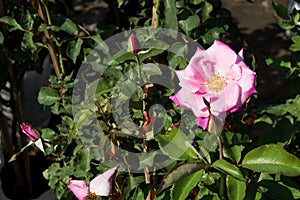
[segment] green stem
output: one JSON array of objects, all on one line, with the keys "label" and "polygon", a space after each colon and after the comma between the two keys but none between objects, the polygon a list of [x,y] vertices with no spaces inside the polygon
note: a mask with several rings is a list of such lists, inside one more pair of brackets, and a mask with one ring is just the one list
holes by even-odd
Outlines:
[{"label": "green stem", "polygon": [[219,149],[219,159],[223,159],[223,146],[221,140],[219,136],[217,136],[218,143]]},{"label": "green stem", "polygon": [[52,25],[52,24],[49,12],[47,4],[43,1],[45,0],[41,0],[41,2],[45,10],[46,14],[47,21],[48,25]]},{"label": "green stem", "polygon": [[141,85],[142,82],[141,75],[141,71],[140,60],[138,55],[136,55],[136,58],[138,70],[138,78]]},{"label": "green stem", "polygon": [[226,198],[226,176],[225,174],[221,174],[220,183],[220,198],[223,200],[227,199]]}]

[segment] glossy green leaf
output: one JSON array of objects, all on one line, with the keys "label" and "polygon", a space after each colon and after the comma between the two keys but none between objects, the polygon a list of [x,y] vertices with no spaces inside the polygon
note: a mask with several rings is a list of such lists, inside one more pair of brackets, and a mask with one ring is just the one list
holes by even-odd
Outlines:
[{"label": "glossy green leaf", "polygon": [[287,30],[291,29],[295,27],[295,24],[293,22],[287,21],[279,21],[278,24],[281,28]]},{"label": "glossy green leaf", "polygon": [[59,28],[59,29],[68,33],[71,35],[76,35],[78,34],[78,30],[77,26],[72,20],[67,18],[64,22]]},{"label": "glossy green leaf", "polygon": [[173,129],[167,134],[156,134],[155,138],[159,144],[161,150],[167,155],[171,158],[175,159],[176,160],[186,160],[192,158],[196,159],[197,158],[198,158],[197,154],[193,150],[186,146],[186,142],[190,142],[191,144],[191,139],[189,138],[183,133],[178,129]]},{"label": "glossy green leaf", "polygon": [[80,151],[79,156],[79,161],[80,169],[86,172],[88,172],[90,169],[91,154],[87,148],[84,148]]},{"label": "glossy green leaf", "polygon": [[161,192],[175,183],[179,182],[183,178],[195,172],[205,168],[205,165],[201,163],[185,163],[180,165],[179,165],[174,168],[164,177],[163,182],[159,189],[158,189],[157,193],[161,193]]},{"label": "glossy green leaf", "polygon": [[205,0],[191,0],[191,3],[197,5],[203,2],[205,2]]},{"label": "glossy green leaf", "polygon": [[51,130],[53,129],[47,128],[45,128],[41,130],[42,134],[43,135],[41,135],[43,139],[47,139],[52,140],[56,135],[55,131]]},{"label": "glossy green leaf", "polygon": [[245,196],[246,192],[246,182],[242,181],[236,179],[231,176],[227,176],[226,178],[227,194],[229,200],[243,200]]},{"label": "glossy green leaf", "polygon": [[278,16],[284,19],[288,19],[288,11],[286,7],[280,4],[273,1],[272,0],[272,5],[276,12]]},{"label": "glossy green leaf", "polygon": [[74,62],[72,63],[76,63],[77,58],[80,53],[81,47],[83,43],[83,40],[79,38],[76,40],[72,40],[74,41],[69,42],[67,49],[67,56]]},{"label": "glossy green leaf", "polygon": [[218,160],[213,163],[212,165],[217,168],[234,177],[239,180],[243,181],[247,181],[246,180],[238,167],[234,165],[223,159],[222,160]]},{"label": "glossy green leaf", "polygon": [[203,13],[203,18],[206,20],[210,18],[210,14],[213,10],[213,5],[210,3],[206,1],[205,0],[203,8],[203,12],[202,15]]},{"label": "glossy green leaf", "polygon": [[130,200],[145,199],[144,194],[142,190],[142,189],[137,187],[134,192],[133,195],[128,199]]},{"label": "glossy green leaf", "polygon": [[33,52],[37,49],[37,47],[34,41],[33,42],[33,38],[34,34],[31,32],[25,32],[23,36],[22,45],[21,43],[22,48],[26,49],[30,49],[32,53]]},{"label": "glossy green leaf", "polygon": [[200,22],[200,19],[198,15],[191,15],[193,16],[189,16],[186,20],[181,20],[178,22],[181,29],[186,33],[188,33],[195,28],[199,26]]},{"label": "glossy green leaf", "polygon": [[34,19],[33,19],[31,14],[27,9],[23,14],[22,16],[21,23],[24,28],[24,29],[28,30],[32,30],[34,22]]},{"label": "glossy green leaf", "polygon": [[287,152],[281,147],[274,145],[265,145],[254,149],[247,153],[242,162],[242,166],[249,169],[259,172],[274,174],[282,174],[288,176],[300,176],[300,159],[295,156]]},{"label": "glossy green leaf", "polygon": [[273,180],[263,180],[258,183],[259,189],[261,192],[262,190],[263,195],[271,199],[278,200],[284,199],[285,200],[290,200],[299,199],[299,189],[292,188],[288,187],[287,186],[282,184],[281,182]]},{"label": "glossy green leaf", "polygon": [[125,0],[117,0],[118,4],[119,9],[123,4]]},{"label": "glossy green leaf", "polygon": [[24,30],[18,22],[13,18],[9,16],[5,16],[1,18],[0,17],[0,22],[2,22],[8,24],[8,29],[10,32],[16,30]]},{"label": "glossy green leaf", "polygon": [[162,1],[164,5],[164,17],[165,15],[164,24],[164,28],[175,30],[178,30],[177,16],[176,1],[174,0],[166,0]]},{"label": "glossy green leaf", "polygon": [[197,184],[201,179],[202,173],[203,175],[203,170],[200,170],[183,178],[179,181],[174,184],[174,186],[171,191],[171,198],[174,200],[185,200],[191,191]]},{"label": "glossy green leaf", "polygon": [[292,41],[294,42],[289,48],[290,50],[294,52],[299,51],[300,51],[300,36],[297,35],[297,36],[292,37]]},{"label": "glossy green leaf", "polygon": [[58,92],[51,88],[47,87],[42,87],[38,95],[38,102],[43,105],[51,105],[55,103],[61,99],[60,94],[59,96]]}]

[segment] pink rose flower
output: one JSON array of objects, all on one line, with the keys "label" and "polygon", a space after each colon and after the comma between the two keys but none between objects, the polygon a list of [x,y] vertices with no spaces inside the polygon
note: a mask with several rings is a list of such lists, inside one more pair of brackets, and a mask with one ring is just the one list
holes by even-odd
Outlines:
[{"label": "pink rose flower", "polygon": [[198,48],[197,49],[188,66],[184,70],[176,71],[181,88],[174,96],[169,97],[177,105],[192,110],[197,119],[197,124],[204,129],[207,129],[210,117],[210,114],[208,108],[203,99],[205,98],[210,105],[211,114],[217,117],[223,118],[229,114],[241,109],[242,106],[249,97],[257,91],[254,86],[256,74],[244,63],[243,53],[243,49],[237,54],[229,47],[220,41],[215,41],[212,46],[205,50]]},{"label": "pink rose flower", "polygon": [[93,179],[91,181],[89,187],[86,186],[86,182],[83,180],[74,180],[70,179],[68,186],[68,187],[78,199],[78,200],[82,200],[89,195],[89,192],[92,193],[96,194],[98,196],[108,196],[111,194],[112,188],[112,184],[114,177],[115,173],[120,166],[121,165],[118,165],[114,167],[99,175]]},{"label": "pink rose flower", "polygon": [[68,186],[68,187],[73,193],[77,198],[79,200],[84,200],[85,197],[88,196],[89,189],[88,188],[86,185],[86,182],[83,180],[74,180],[70,179]]},{"label": "pink rose flower", "polygon": [[21,126],[22,132],[26,134],[32,142],[36,142],[39,138],[39,136],[38,132],[34,130],[31,126],[25,123],[22,123]]}]

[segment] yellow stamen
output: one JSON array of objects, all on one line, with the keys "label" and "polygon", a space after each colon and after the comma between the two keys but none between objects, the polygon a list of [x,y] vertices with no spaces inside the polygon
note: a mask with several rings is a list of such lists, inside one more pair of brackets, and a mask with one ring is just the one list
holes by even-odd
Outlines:
[{"label": "yellow stamen", "polygon": [[226,82],[224,77],[216,75],[212,75],[210,79],[207,81],[208,89],[212,92],[218,92],[222,90],[223,90],[226,85]]}]

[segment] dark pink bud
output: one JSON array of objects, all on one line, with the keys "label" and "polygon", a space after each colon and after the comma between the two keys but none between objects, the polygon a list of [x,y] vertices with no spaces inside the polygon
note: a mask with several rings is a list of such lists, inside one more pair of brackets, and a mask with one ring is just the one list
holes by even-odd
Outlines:
[{"label": "dark pink bud", "polygon": [[31,126],[25,123],[22,123],[21,126],[22,132],[26,134],[32,142],[34,142],[39,139],[39,135],[37,131],[36,131],[32,128],[31,127]]},{"label": "dark pink bud", "polygon": [[133,53],[133,54],[137,54],[140,50],[141,48],[136,35],[132,35],[130,38],[128,46],[129,49],[127,49]]}]

